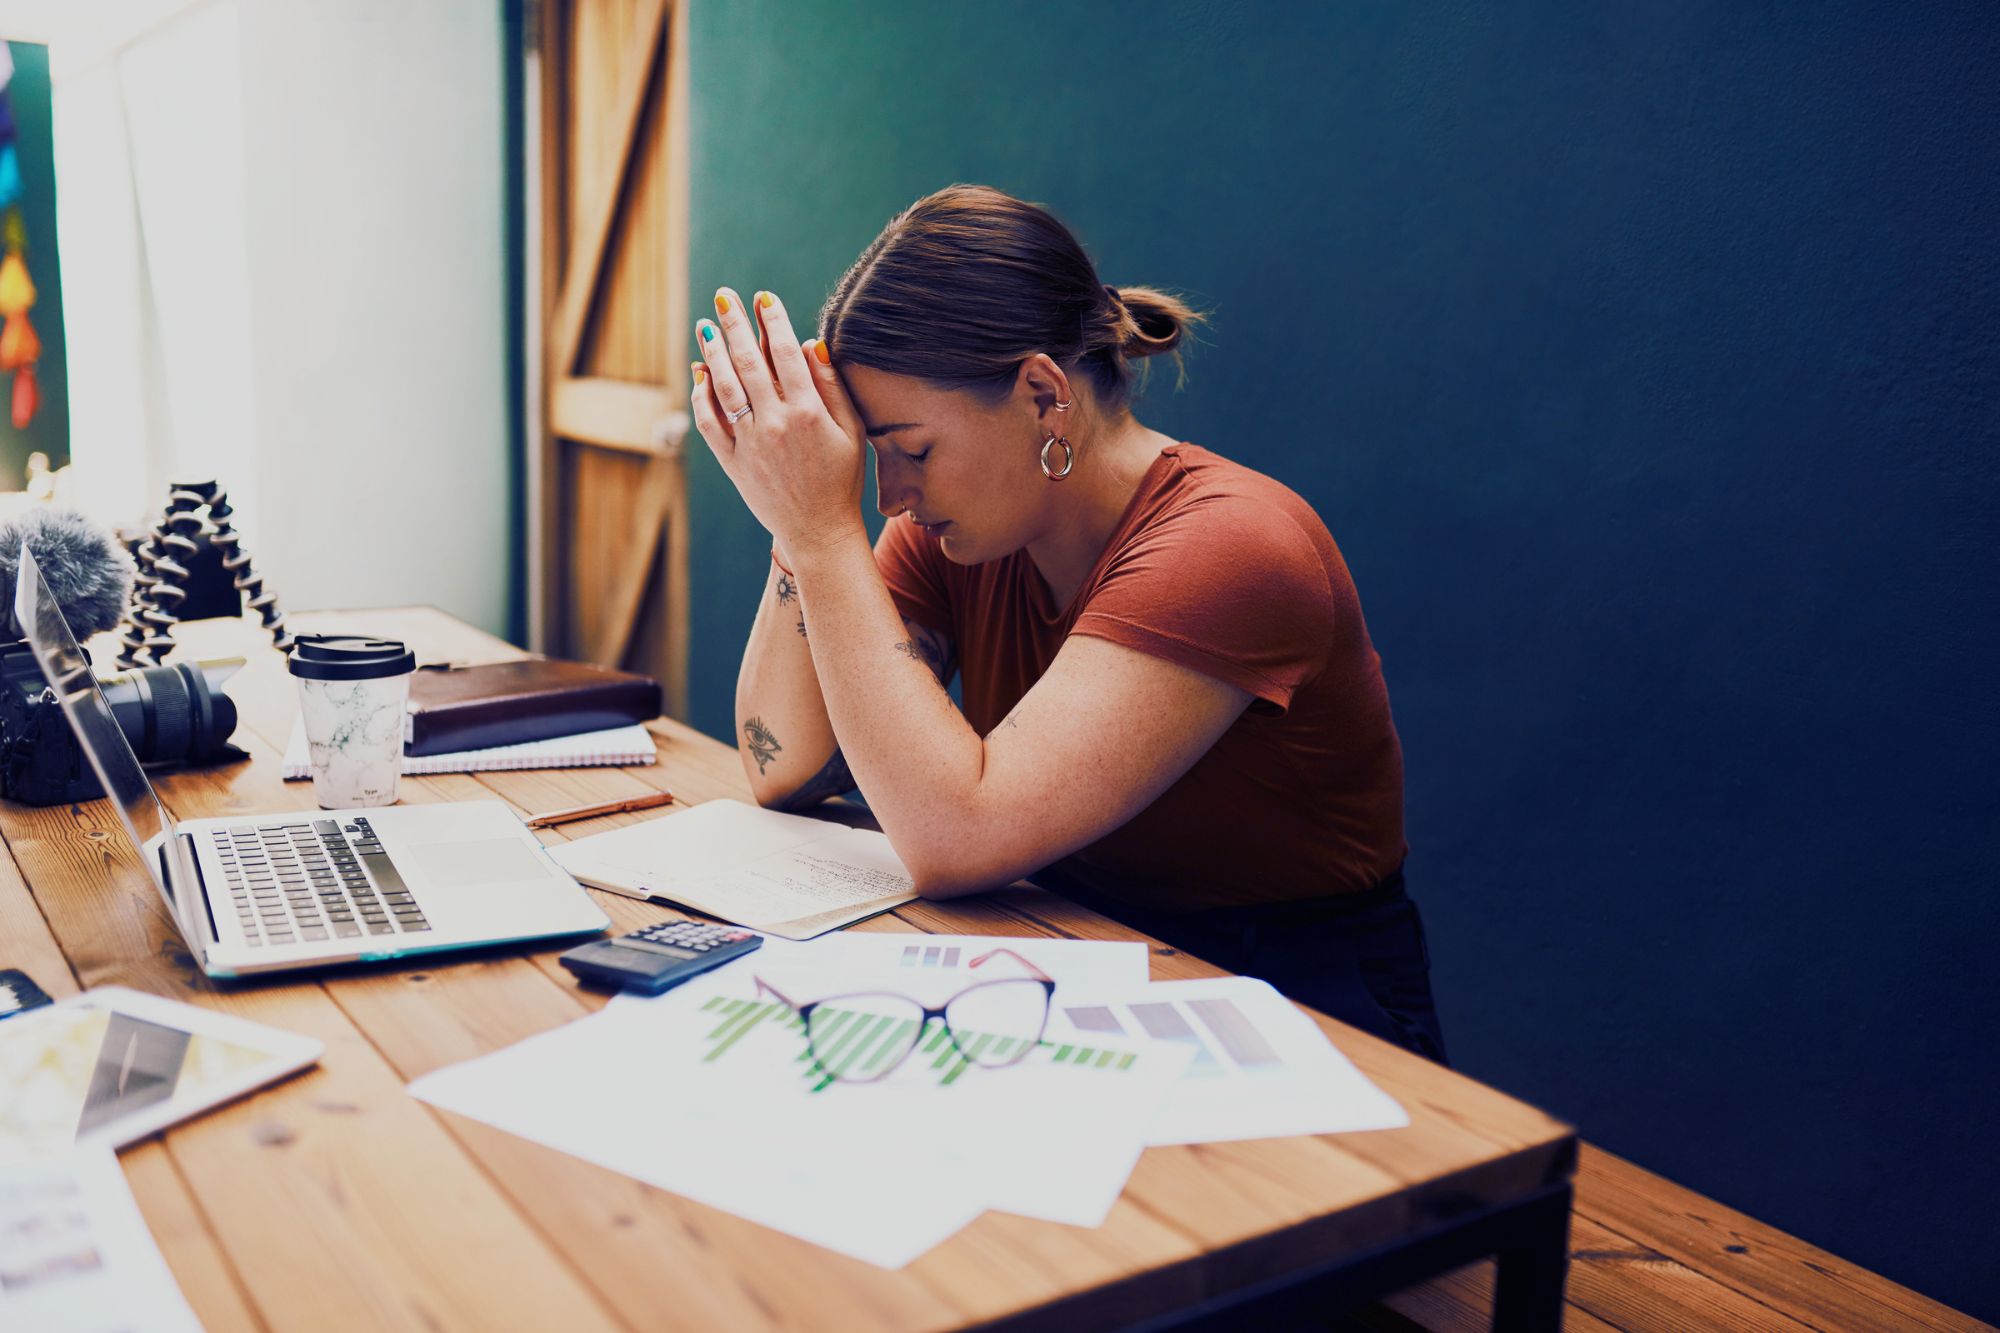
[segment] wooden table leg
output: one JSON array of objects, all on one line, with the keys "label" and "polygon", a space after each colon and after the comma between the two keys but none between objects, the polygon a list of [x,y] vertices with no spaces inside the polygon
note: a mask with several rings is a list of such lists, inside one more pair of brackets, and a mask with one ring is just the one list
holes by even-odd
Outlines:
[{"label": "wooden table leg", "polygon": [[1496,1251],[1496,1279],[1492,1326],[1497,1333],[1559,1333],[1563,1325],[1564,1293],[1568,1263],[1569,1223],[1573,1190],[1566,1184],[1516,1211],[1506,1243]]}]

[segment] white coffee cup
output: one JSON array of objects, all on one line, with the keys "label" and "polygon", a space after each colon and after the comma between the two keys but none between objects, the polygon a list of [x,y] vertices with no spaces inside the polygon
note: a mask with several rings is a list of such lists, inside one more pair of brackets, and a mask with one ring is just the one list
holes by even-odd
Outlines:
[{"label": "white coffee cup", "polygon": [[414,654],[401,642],[360,636],[299,635],[287,663],[297,680],[317,802],[324,810],[393,805],[403,762],[404,728],[410,680],[416,666]]}]

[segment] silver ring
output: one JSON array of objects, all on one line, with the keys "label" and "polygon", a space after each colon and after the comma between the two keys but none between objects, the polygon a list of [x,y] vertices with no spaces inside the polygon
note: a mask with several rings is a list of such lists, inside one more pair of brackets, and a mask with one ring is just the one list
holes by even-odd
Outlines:
[{"label": "silver ring", "polygon": [[734,425],[741,417],[751,414],[752,410],[751,405],[747,404],[742,408],[732,412],[726,412],[725,416],[729,424]]}]

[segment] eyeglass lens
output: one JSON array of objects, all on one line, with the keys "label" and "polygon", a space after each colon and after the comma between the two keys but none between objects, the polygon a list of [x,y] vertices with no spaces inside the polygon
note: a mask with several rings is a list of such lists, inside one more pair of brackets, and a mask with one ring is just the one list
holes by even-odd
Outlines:
[{"label": "eyeglass lens", "polygon": [[1024,1058],[1044,1032],[1048,1009],[1048,992],[1040,982],[1030,979],[1005,979],[973,986],[952,999],[947,1006],[946,1020],[962,1054],[973,1063],[993,1068],[1010,1064]]},{"label": "eyeglass lens", "polygon": [[813,1059],[829,1076],[846,1081],[871,1081],[889,1073],[915,1044],[924,1024],[924,1009],[911,998],[891,993],[861,993],[830,998],[812,1009],[805,1030]]}]

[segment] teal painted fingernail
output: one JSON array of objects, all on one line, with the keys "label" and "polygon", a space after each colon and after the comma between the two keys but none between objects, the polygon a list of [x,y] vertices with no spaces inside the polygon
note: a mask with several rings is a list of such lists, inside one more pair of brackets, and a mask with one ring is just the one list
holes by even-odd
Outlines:
[{"label": "teal painted fingernail", "polygon": [[716,326],[709,321],[703,319],[699,326],[702,339],[704,343],[713,341],[717,332]]}]

